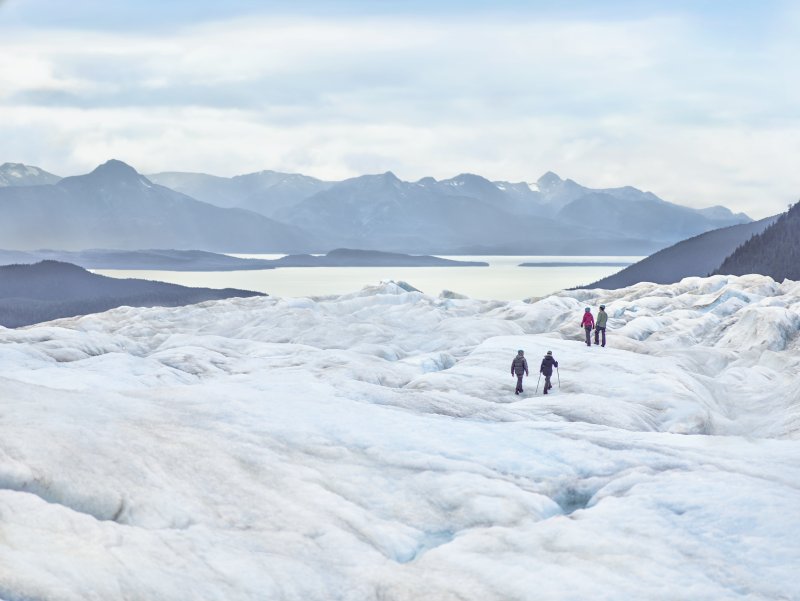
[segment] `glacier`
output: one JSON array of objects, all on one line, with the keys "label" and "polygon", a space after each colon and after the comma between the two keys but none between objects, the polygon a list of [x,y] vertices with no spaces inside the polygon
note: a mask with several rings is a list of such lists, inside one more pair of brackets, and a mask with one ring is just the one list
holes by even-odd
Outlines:
[{"label": "glacier", "polygon": [[[675,285],[642,284],[619,290],[575,290],[524,301],[481,301],[447,293],[435,298],[388,281],[341,297],[231,299],[178,308],[124,308],[0,332],[0,596],[3,601],[78,600],[518,600],[527,599],[800,600],[800,386],[800,283],[753,276],[688,278]],[[607,348],[585,347],[579,322],[583,307],[602,303],[610,316]],[[535,394],[538,362],[551,349],[561,365],[552,395]],[[524,349],[532,371],[518,398],[509,368],[517,349]]]}]

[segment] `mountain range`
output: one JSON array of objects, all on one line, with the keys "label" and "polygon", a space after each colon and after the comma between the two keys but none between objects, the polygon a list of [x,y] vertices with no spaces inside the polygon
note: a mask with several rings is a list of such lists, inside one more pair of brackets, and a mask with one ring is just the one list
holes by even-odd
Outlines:
[{"label": "mountain range", "polygon": [[157,248],[198,249],[214,251],[270,252],[307,251],[313,242],[301,229],[243,209],[216,207],[152,182],[124,163],[112,159],[86,175],[63,178],[53,184],[9,186],[0,188],[0,238],[4,247],[20,250],[51,248],[62,250],[79,250],[96,247],[123,249]]},{"label": "mountain range", "polygon": [[334,182],[327,182],[311,177],[299,174],[291,174],[265,170],[255,173],[246,174],[228,178],[199,173],[167,172],[148,175],[150,180],[205,202],[222,207],[235,207],[251,210],[272,217],[280,210],[291,207],[309,197],[332,186]]},{"label": "mountain range", "polygon": [[692,209],[664,201],[655,195],[632,187],[591,189],[548,171],[535,184],[492,181],[475,174],[463,174],[442,181],[429,177],[406,183],[390,172],[357,177],[339,182],[326,182],[302,175],[266,171],[225,179],[203,174],[171,172],[148,176],[154,181],[214,204],[250,209],[306,230],[325,247],[343,246],[389,250],[465,254],[504,254],[525,253],[548,254],[646,254],[682,239],[711,229],[751,221],[745,214],[735,214],[723,207]]},{"label": "mountain range", "polygon": [[4,247],[25,250],[45,247],[72,250],[101,247],[124,249],[159,248],[194,249],[225,252],[323,252],[342,247],[409,253],[448,254],[649,254],[678,241],[709,230],[751,221],[745,214],[735,214],[723,207],[693,209],[669,202],[632,187],[593,189],[548,172],[535,183],[494,181],[470,173],[443,180],[428,177],[409,183],[389,172],[330,183],[303,175],[266,171],[227,178],[198,173],[166,172],[145,177],[121,161],[111,160],[87,175],[60,179],[37,168],[13,165],[0,173],[15,185],[0,186],[0,212],[4,217],[0,230]]}]

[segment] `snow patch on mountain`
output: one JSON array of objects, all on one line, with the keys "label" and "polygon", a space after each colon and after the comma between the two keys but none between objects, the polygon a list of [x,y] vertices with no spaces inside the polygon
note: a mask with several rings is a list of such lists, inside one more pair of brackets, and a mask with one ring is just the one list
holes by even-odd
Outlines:
[{"label": "snow patch on mountain", "polygon": [[5,163],[0,166],[0,187],[13,186],[23,186],[53,184],[60,180],[60,178],[37,167],[18,163]]}]

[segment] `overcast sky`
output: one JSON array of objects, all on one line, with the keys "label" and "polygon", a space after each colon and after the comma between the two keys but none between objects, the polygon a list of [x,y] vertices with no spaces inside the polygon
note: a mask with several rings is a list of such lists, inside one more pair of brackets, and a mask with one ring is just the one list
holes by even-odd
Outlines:
[{"label": "overcast sky", "polygon": [[0,162],[26,162],[61,175],[81,174],[113,156],[145,172],[176,170],[232,175],[266,169],[299,172],[331,180],[390,170],[405,180],[473,172],[495,180],[534,181],[548,169],[592,187],[634,185],[672,201],[698,207],[721,204],[758,218],[777,212],[800,197],[800,77],[800,3],[771,1],[470,1],[426,0],[226,1],[0,0]]}]

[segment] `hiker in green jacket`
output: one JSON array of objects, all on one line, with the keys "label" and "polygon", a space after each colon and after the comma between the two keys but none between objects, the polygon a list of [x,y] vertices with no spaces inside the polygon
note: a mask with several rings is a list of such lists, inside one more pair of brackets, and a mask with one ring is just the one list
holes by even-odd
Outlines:
[{"label": "hiker in green jacket", "polygon": [[605,348],[606,342],[606,326],[608,318],[604,305],[600,305],[595,324],[594,344],[596,345],[600,344],[600,334],[602,331],[602,342],[601,346]]}]

